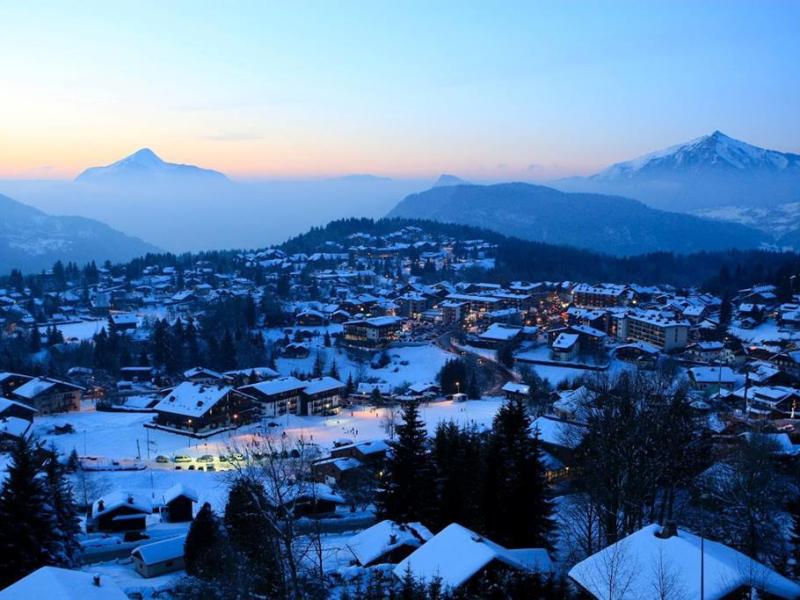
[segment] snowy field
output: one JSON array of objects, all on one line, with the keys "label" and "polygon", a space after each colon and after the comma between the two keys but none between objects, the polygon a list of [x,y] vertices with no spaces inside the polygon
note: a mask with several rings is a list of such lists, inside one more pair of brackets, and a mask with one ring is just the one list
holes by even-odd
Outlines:
[{"label": "snowy field", "polygon": [[771,341],[786,340],[800,340],[800,332],[791,330],[781,329],[775,320],[768,319],[753,329],[748,329],[736,326],[736,322],[728,328],[729,333],[746,343],[763,343]]},{"label": "snowy field", "polygon": [[[320,453],[327,453],[335,441],[345,438],[355,441],[362,441],[387,438],[387,417],[394,413],[397,423],[400,419],[400,408],[352,407],[333,417],[300,417],[292,415],[275,420],[277,427],[270,427],[265,423],[255,423],[199,441],[173,433],[143,428],[153,415],[103,412],[96,411],[86,402],[81,412],[42,416],[35,421],[35,434],[66,455],[75,449],[80,456],[100,456],[115,460],[141,458],[147,466],[143,471],[101,471],[88,473],[86,484],[95,495],[119,489],[143,494],[157,498],[168,488],[177,483],[183,483],[198,491],[200,504],[207,501],[216,509],[223,510],[228,476],[224,470],[227,466],[218,460],[219,455],[228,455],[232,450],[245,448],[252,442],[269,440],[278,445],[284,442],[291,445],[298,441],[318,446]],[[420,405],[420,411],[430,433],[434,432],[438,423],[452,420],[462,425],[474,425],[480,428],[489,427],[503,399],[493,397],[459,403],[444,401]],[[183,463],[180,470],[176,470],[176,462],[156,463],[155,456],[162,455],[171,459],[181,454],[195,459],[206,454],[215,456],[216,472],[188,470],[189,465],[200,467],[198,462]],[[53,432],[53,427],[67,423],[74,427],[75,433],[58,435]],[[85,482],[75,479],[76,489],[80,494]],[[150,461],[147,455],[148,435],[150,444]]]}]

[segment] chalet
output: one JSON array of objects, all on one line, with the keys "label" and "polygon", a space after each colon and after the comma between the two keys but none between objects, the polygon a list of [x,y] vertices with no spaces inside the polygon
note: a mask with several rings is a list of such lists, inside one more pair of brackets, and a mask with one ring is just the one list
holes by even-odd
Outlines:
[{"label": "chalet", "polygon": [[612,355],[622,361],[637,365],[643,368],[655,368],[660,354],[659,348],[651,344],[644,342],[634,342],[618,346],[612,350]]},{"label": "chalet", "polygon": [[402,317],[390,316],[385,316],[344,322],[344,341],[352,345],[372,348],[385,346],[399,338],[404,320]]},{"label": "chalet", "polygon": [[282,355],[288,358],[299,359],[308,357],[310,353],[310,348],[305,343],[299,342],[292,342],[285,345],[281,351]]},{"label": "chalet", "polygon": [[307,309],[298,313],[295,318],[296,324],[300,326],[324,326],[326,323],[326,317],[322,312],[311,309]]},{"label": "chalet", "polygon": [[697,389],[708,392],[723,390],[733,391],[737,379],[736,375],[730,367],[722,366],[698,366],[689,369],[689,378],[693,386]]},{"label": "chalet", "polygon": [[11,397],[15,389],[35,378],[34,377],[21,374],[6,372],[0,372],[0,396],[7,397]]},{"label": "chalet", "polygon": [[603,331],[587,325],[578,324],[569,326],[569,333],[579,335],[579,347],[582,352],[590,352],[602,349],[606,342],[608,335]]},{"label": "chalet", "polygon": [[768,418],[793,418],[796,413],[800,396],[800,391],[794,388],[785,386],[746,386],[733,391],[728,397],[729,401],[736,403],[736,408],[746,407],[747,412],[753,415]]},{"label": "chalet", "polygon": [[563,361],[571,361],[577,356],[579,347],[579,334],[561,333],[553,340],[550,352],[552,360]]},{"label": "chalet", "polygon": [[696,343],[689,345],[686,350],[687,355],[691,358],[699,361],[708,362],[718,360],[724,348],[724,343],[717,341],[701,341]]},{"label": "chalet", "polygon": [[196,491],[180,483],[178,483],[164,492],[162,499],[162,503],[161,515],[162,521],[174,523],[177,522],[188,522],[192,521],[194,504],[198,502],[198,496]]},{"label": "chalet", "polygon": [[253,367],[249,368],[226,371],[222,374],[227,382],[236,382],[255,383],[279,377],[279,373],[275,370],[269,367]]},{"label": "chalet", "polygon": [[427,541],[398,564],[393,571],[396,577],[402,579],[408,572],[416,580],[425,582],[440,581],[444,588],[454,590],[465,589],[469,590],[472,582],[476,582],[483,576],[511,570],[526,573],[537,573],[547,576],[553,572],[553,566],[547,550],[539,548],[508,549],[456,523],[452,523]]},{"label": "chalet", "polygon": [[120,331],[132,330],[137,328],[139,319],[137,315],[133,313],[119,312],[110,312],[108,319],[110,328]]},{"label": "chalet", "polygon": [[585,423],[588,418],[590,409],[595,399],[595,394],[585,386],[581,386],[575,389],[554,392],[555,399],[552,404],[552,409],[555,416],[562,421],[571,421],[579,423]]},{"label": "chalet", "polygon": [[131,556],[135,570],[144,578],[149,578],[185,569],[184,554],[184,547],[186,540],[186,535],[180,535],[140,546],[132,551]]},{"label": "chalet", "polygon": [[328,376],[306,381],[301,393],[297,414],[303,416],[330,415],[338,413],[341,409],[342,400],[345,394],[345,384],[334,378]]},{"label": "chalet", "polygon": [[183,375],[186,380],[194,383],[213,384],[223,381],[224,377],[222,373],[203,367],[197,366],[184,371]]},{"label": "chalet", "polygon": [[[589,597],[601,600],[610,600],[609,581],[624,581],[625,591],[619,598],[657,598],[664,585],[662,578],[666,567],[670,573],[670,589],[693,595],[701,588],[700,579],[702,573],[705,597],[718,599],[752,597],[752,587],[759,597],[794,599],[800,597],[800,586],[777,572],[734,549],[709,539],[702,540],[696,535],[671,525],[650,524],[578,563],[567,574]],[[613,565],[620,565],[615,574]]]},{"label": "chalet", "polygon": [[35,408],[25,403],[7,398],[0,398],[0,418],[17,418],[32,422],[37,411]]},{"label": "chalet", "polygon": [[364,465],[361,461],[355,458],[347,457],[338,458],[332,457],[314,462],[311,466],[311,473],[315,480],[330,485],[337,485],[356,477],[359,472],[363,469]]},{"label": "chalet", "polygon": [[370,465],[376,465],[380,463],[385,459],[390,448],[389,444],[384,440],[372,440],[342,445],[332,449],[331,456],[336,458],[343,457],[350,457],[358,459],[362,463]]},{"label": "chalet", "polygon": [[362,567],[368,567],[378,564],[396,564],[405,558],[433,537],[432,533],[420,523],[400,524],[390,520],[383,520],[349,538],[345,545],[353,556],[352,563]]},{"label": "chalet", "polygon": [[12,398],[20,401],[34,408],[41,414],[80,410],[80,404],[82,396],[83,388],[69,383],[45,377],[37,377],[15,388],[12,394]]},{"label": "chalet", "polygon": [[575,450],[580,444],[586,433],[586,427],[578,423],[557,419],[547,416],[540,416],[532,424],[532,429],[539,437],[543,449],[551,454],[566,464],[571,464]]},{"label": "chalet", "polygon": [[484,332],[479,335],[476,341],[476,345],[484,347],[497,348],[507,343],[513,343],[519,341],[523,335],[523,328],[518,326],[511,326],[499,323],[492,323]]},{"label": "chalet", "polygon": [[344,498],[337,494],[326,484],[303,481],[280,488],[280,493],[273,491],[268,491],[268,499],[274,508],[290,513],[297,518],[314,515],[322,515],[334,513],[338,507],[345,504]]},{"label": "chalet", "polygon": [[182,383],[175,388],[154,407],[156,414],[154,422],[156,426],[194,433],[226,427],[249,421],[254,417],[253,399],[229,386],[195,383],[187,381]]},{"label": "chalet", "polygon": [[36,570],[0,591],[0,600],[34,600],[38,599],[55,600],[128,600],[128,596],[123,591],[111,578],[103,578],[99,575],[82,571],[50,566],[45,566]]},{"label": "chalet", "polygon": [[507,399],[516,399],[527,400],[530,395],[530,386],[520,383],[509,381],[502,386],[501,390],[505,395]]},{"label": "chalet", "polygon": [[146,527],[146,519],[152,512],[152,506],[150,501],[147,497],[117,491],[96,500],[90,507],[86,520],[86,532],[112,532],[143,531]]}]

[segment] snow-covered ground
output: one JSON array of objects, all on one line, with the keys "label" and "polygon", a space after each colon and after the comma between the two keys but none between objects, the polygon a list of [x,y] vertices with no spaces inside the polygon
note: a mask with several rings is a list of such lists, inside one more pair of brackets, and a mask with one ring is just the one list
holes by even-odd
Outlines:
[{"label": "snow-covered ground", "polygon": [[729,328],[729,333],[734,336],[745,342],[752,343],[761,343],[780,340],[800,340],[800,332],[791,330],[781,329],[774,319],[768,319],[751,330],[737,326],[737,322],[734,322]]}]

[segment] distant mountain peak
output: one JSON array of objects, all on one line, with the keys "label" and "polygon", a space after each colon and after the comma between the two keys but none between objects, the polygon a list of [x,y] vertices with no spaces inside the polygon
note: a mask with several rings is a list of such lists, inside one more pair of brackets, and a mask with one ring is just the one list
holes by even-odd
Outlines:
[{"label": "distant mountain peak", "polygon": [[591,179],[611,181],[617,179],[627,179],[641,174],[660,173],[700,173],[708,171],[764,171],[781,172],[787,169],[800,168],[800,156],[759,147],[728,136],[719,130],[715,130],[710,134],[623,162],[617,163],[591,177]]},{"label": "distant mountain peak", "polygon": [[151,149],[147,147],[140,149],[118,162],[132,162],[145,163],[160,164],[165,162]]},{"label": "distant mountain peak", "polygon": [[140,182],[157,181],[161,184],[172,181],[184,183],[194,180],[210,181],[208,180],[227,181],[227,176],[217,171],[205,169],[192,165],[169,163],[160,158],[152,149],[145,147],[120,160],[105,166],[88,168],[77,177],[76,181],[86,183],[127,183],[133,180]]},{"label": "distant mountain peak", "polygon": [[471,184],[467,181],[454,175],[444,173],[439,176],[433,187],[442,187],[462,185],[469,185]]}]

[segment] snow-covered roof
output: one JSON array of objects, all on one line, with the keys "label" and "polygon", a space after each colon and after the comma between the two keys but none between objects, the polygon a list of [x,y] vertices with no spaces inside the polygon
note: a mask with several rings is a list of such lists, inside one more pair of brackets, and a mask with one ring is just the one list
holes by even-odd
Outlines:
[{"label": "snow-covered roof", "polygon": [[200,417],[221,400],[233,389],[229,386],[220,386],[189,382],[183,382],[175,388],[169,395],[164,398],[154,407],[156,411],[161,411],[191,417]]},{"label": "snow-covered roof", "polygon": [[495,341],[507,341],[512,339],[519,335],[522,331],[521,327],[513,327],[504,325],[500,323],[493,323],[479,336],[481,339]]},{"label": "snow-covered roof", "polygon": [[397,548],[404,546],[409,546],[417,548],[433,537],[432,533],[420,523],[399,524],[391,520],[383,520],[364,530],[350,538],[345,544],[361,566],[367,566]]},{"label": "snow-covered roof", "polygon": [[240,389],[244,391],[253,389],[265,395],[269,396],[295,390],[299,390],[304,388],[306,384],[294,377],[287,376],[246,386]]},{"label": "snow-covered roof", "polygon": [[[613,592],[613,598],[621,600],[635,600],[657,596],[665,573],[675,596],[694,597],[700,588],[700,537],[678,528],[677,534],[664,538],[655,535],[662,529],[659,525],[651,524],[578,563],[569,572],[569,576],[599,600],[610,600],[609,579],[614,576],[620,584]],[[796,598],[800,596],[800,586],[766,566],[723,544],[705,539],[704,543],[703,576],[705,596],[707,600],[721,599],[743,586],[752,586],[781,598]]]},{"label": "snow-covered roof", "polygon": [[564,333],[560,333],[554,341],[552,347],[553,349],[558,350],[569,350],[578,342],[579,336],[576,334]]},{"label": "snow-covered roof", "polygon": [[31,421],[22,418],[10,416],[12,417],[8,417],[0,418],[0,434],[6,435],[15,438],[23,437],[31,426]]},{"label": "snow-covered roof", "polygon": [[525,384],[509,381],[503,385],[501,389],[505,392],[526,395],[530,394],[530,386]]},{"label": "snow-covered roof", "polygon": [[585,429],[579,425],[565,421],[559,420],[544,416],[536,418],[532,424],[532,430],[539,435],[541,441],[551,445],[569,448],[573,448],[577,447],[585,434]]},{"label": "snow-covered roof", "polygon": [[722,366],[698,366],[689,369],[692,378],[698,383],[709,383],[732,384],[736,382],[736,375],[730,367]]},{"label": "snow-covered roof", "polygon": [[81,387],[57,380],[41,377],[37,377],[16,388],[13,392],[14,395],[27,399],[32,399],[58,385],[62,385],[77,389]]},{"label": "snow-covered roof", "polygon": [[304,393],[310,395],[337,390],[343,388],[345,384],[338,380],[332,377],[325,376],[320,378],[308,380],[303,390]]},{"label": "snow-covered roof", "polygon": [[183,373],[184,377],[188,379],[195,377],[202,376],[208,377],[216,379],[222,379],[223,375],[216,371],[203,367],[194,367],[187,370]]},{"label": "snow-covered roof", "polygon": [[90,573],[49,566],[45,566],[31,573],[0,592],[0,600],[39,600],[43,598],[50,600],[127,600],[127,596],[117,585],[114,581],[107,577],[99,579],[99,585],[95,584],[94,576]]},{"label": "snow-covered roof", "polygon": [[134,549],[130,556],[138,556],[145,564],[150,565],[183,557],[186,534],[143,545]]},{"label": "snow-covered roof", "polygon": [[[92,506],[92,515],[94,518],[114,510],[122,506],[129,506],[143,513],[152,514],[152,506],[151,502],[146,496],[134,494],[129,492],[115,491],[95,500]],[[101,511],[100,507],[101,502],[103,506]]]},{"label": "snow-covered roof", "polygon": [[195,502],[198,502],[198,495],[195,490],[181,483],[178,483],[166,490],[163,495],[163,502],[166,504],[181,496],[185,496]]},{"label": "snow-covered roof", "polygon": [[415,579],[429,581],[439,578],[444,587],[457,588],[461,586],[482,569],[494,561],[499,561],[513,568],[526,571],[533,571],[531,557],[536,553],[542,557],[535,564],[542,566],[542,570],[551,571],[552,566],[546,551],[542,549],[527,549],[524,560],[518,552],[503,547],[458,524],[454,523],[446,527],[396,566],[394,570],[395,575],[402,578],[408,570]]}]

